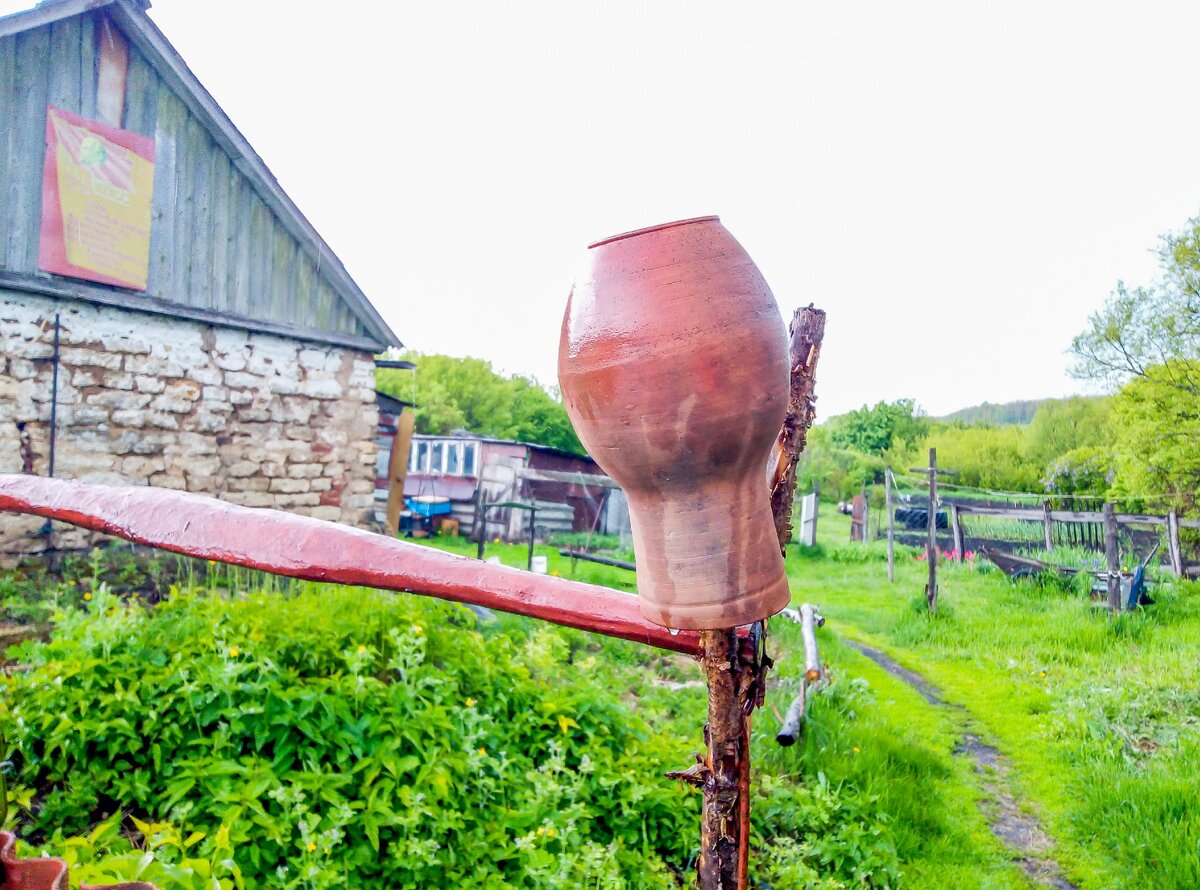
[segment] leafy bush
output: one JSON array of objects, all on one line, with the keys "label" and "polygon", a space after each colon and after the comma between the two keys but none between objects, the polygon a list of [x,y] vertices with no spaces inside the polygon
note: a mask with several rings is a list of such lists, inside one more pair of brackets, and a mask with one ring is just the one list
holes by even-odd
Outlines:
[{"label": "leafy bush", "polygon": [[1113,458],[1109,449],[1092,446],[1084,446],[1066,452],[1048,466],[1043,484],[1048,492],[1067,495],[1074,494],[1105,494],[1113,478]]},{"label": "leafy bush", "polygon": [[84,611],[61,614],[54,642],[23,650],[33,670],[7,680],[3,724],[17,750],[18,782],[38,792],[34,802],[22,795],[50,852],[67,852],[93,824],[127,808],[148,822],[159,819],[203,833],[190,859],[221,862],[220,844],[231,844],[247,886],[296,887],[368,886],[409,887],[668,887],[693,852],[698,799],[657,775],[686,761],[687,745],[655,730],[622,703],[613,677],[572,663],[568,637],[549,627],[527,634],[479,634],[468,611],[452,605],[367,591],[312,587],[291,599],[252,594],[240,599],[182,594],[150,611],[122,603],[102,588]]},{"label": "leafy bush", "polygon": [[[149,880],[164,890],[370,886],[500,888],[677,888],[691,883],[698,838],[699,795],[661,776],[687,763],[700,744],[703,689],[668,690],[652,680],[695,678],[687,662],[642,647],[507,616],[476,629],[474,614],[454,604],[365,590],[301,584],[291,595],[208,591],[178,593],[153,608],[120,600],[101,583],[88,603],[60,611],[52,643],[23,645],[18,654],[32,669],[3,679],[0,721],[16,765],[10,818],[47,853],[68,859],[76,881]],[[758,773],[755,878],[782,888],[803,874],[827,888],[895,886],[897,866],[881,803],[847,785],[793,778],[791,769]]]}]

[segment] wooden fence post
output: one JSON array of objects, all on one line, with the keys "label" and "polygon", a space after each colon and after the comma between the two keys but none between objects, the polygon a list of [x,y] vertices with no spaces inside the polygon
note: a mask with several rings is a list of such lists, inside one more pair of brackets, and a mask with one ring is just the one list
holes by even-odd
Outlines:
[{"label": "wooden fence post", "polygon": [[1053,525],[1051,517],[1051,509],[1048,501],[1043,501],[1043,520],[1044,542],[1046,551],[1052,551],[1054,546],[1053,537]]},{"label": "wooden fence post", "polygon": [[890,468],[885,468],[885,508],[887,516],[887,574],[889,583],[894,583],[894,537],[893,516],[892,473]]},{"label": "wooden fence post", "polygon": [[870,498],[869,494],[866,490],[864,482],[862,489],[864,502],[863,523],[863,544],[870,544]]},{"label": "wooden fence post", "polygon": [[957,556],[957,561],[961,563],[965,558],[964,551],[965,543],[959,510],[956,504],[950,503],[950,520],[952,528],[955,549]]},{"label": "wooden fence post", "polygon": [[937,473],[936,448],[930,447],[929,453],[928,534],[926,552],[928,567],[928,579],[926,593],[928,608],[931,613],[936,612],[937,602],[937,562],[938,554],[936,538],[936,515],[938,499],[937,494]]},{"label": "wooden fence post", "polygon": [[477,549],[477,559],[483,560],[486,541],[486,517],[484,509],[484,492],[483,483],[481,478],[476,491],[473,518],[473,531],[476,537]]},{"label": "wooden fence post", "polygon": [[1167,521],[1168,549],[1172,570],[1176,577],[1183,578],[1184,570],[1179,530],[1178,516],[1176,510],[1172,509],[1168,514]]},{"label": "wooden fence post", "polygon": [[1111,503],[1104,503],[1103,514],[1105,533],[1105,549],[1107,565],[1107,596],[1109,609],[1114,614],[1120,611],[1120,583],[1121,579],[1119,550],[1118,527],[1115,510],[1115,505]]}]

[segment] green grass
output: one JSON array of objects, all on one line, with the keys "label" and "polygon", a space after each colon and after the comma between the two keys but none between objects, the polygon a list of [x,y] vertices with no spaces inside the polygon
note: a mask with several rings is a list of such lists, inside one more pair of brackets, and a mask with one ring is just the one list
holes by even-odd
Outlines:
[{"label": "green grass", "polygon": [[[828,714],[843,705],[820,699],[801,755],[773,747],[774,717],[760,716],[755,733],[755,757],[763,771],[795,770],[810,781],[820,774],[880,800],[908,887],[1025,887],[977,814],[978,784],[968,765],[951,755],[963,721],[932,706],[839,640],[843,635],[876,645],[941,688],[948,700],[966,709],[966,720],[995,743],[1011,764],[1011,789],[1058,843],[1052,854],[1080,888],[1193,888],[1200,885],[1200,591],[1193,584],[1161,584],[1153,590],[1158,605],[1113,619],[1072,586],[1012,582],[989,566],[940,566],[940,611],[931,618],[922,607],[927,568],[910,548],[898,548],[895,584],[887,584],[882,541],[866,546],[849,543],[849,517],[825,510],[819,519],[817,548],[791,548],[787,564],[794,600],[820,603],[828,623],[820,635],[823,654],[844,686],[863,679],[870,689],[850,720]],[[770,705],[782,713],[795,685],[799,629],[778,620],[771,627],[781,657]],[[631,574],[580,562],[575,578],[632,589]],[[522,548],[489,545],[507,564],[524,564]],[[552,554],[550,568],[571,577],[569,561]]]},{"label": "green grass", "polygon": [[[992,890],[1029,887],[1026,879],[991,834],[978,808],[978,788],[969,765],[952,754],[962,732],[955,715],[931,710],[916,692],[840,641],[834,621],[818,632],[822,657],[836,674],[834,686],[816,698],[803,742],[783,749],[774,741],[781,715],[796,692],[803,667],[800,627],[782,620],[772,623],[772,650],[778,657],[768,707],[754,719],[752,754],[760,789],[754,801],[754,827],[759,856],[769,858],[795,840],[827,846],[831,860],[862,844],[881,843],[895,850],[902,888],[986,888]],[[789,833],[788,810],[805,804],[794,800],[797,788],[831,789],[850,806],[883,814],[877,838],[809,837]],[[816,564],[881,574],[884,544],[849,544],[849,518],[830,513],[818,527],[820,547],[813,549]],[[634,591],[635,574],[579,561],[573,572],[570,560],[540,546],[535,552],[548,557],[548,570],[562,576]],[[677,731],[688,732],[690,723],[702,723],[703,690],[688,689],[690,705],[677,709]],[[524,567],[527,557],[526,545],[489,542],[485,556],[498,556],[505,565]],[[827,603],[826,598],[807,592],[795,569],[811,560],[788,559],[795,599]],[[462,539],[438,538],[426,542],[436,548],[473,556],[475,546]],[[670,680],[699,679],[699,671],[673,660]],[[781,784],[785,779],[795,782],[790,791]]]},{"label": "green grass", "polygon": [[[1154,592],[1158,605],[1113,619],[1084,596],[1054,585],[1013,583],[988,567],[941,566],[939,613],[931,617],[919,606],[928,567],[910,558],[898,559],[895,585],[887,584],[883,563],[850,563],[799,557],[788,559],[794,597],[821,603],[832,630],[874,644],[941,687],[949,700],[961,705],[1013,763],[1013,790],[1035,810],[1058,843],[1057,856],[1072,878],[1083,888],[1192,888],[1200,885],[1200,696],[1200,593],[1192,584],[1160,585]],[[910,715],[915,722],[931,719],[921,702]],[[836,537],[839,516],[824,527]]]}]

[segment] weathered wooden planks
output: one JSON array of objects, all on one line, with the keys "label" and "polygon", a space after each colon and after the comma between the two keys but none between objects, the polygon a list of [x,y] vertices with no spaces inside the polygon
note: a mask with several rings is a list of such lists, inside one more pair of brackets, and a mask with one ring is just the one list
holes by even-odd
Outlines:
[{"label": "weathered wooden planks", "polygon": [[[0,38],[0,117],[6,124],[0,144],[0,267],[16,272],[36,274],[47,103],[95,120],[98,116],[99,18],[110,14],[130,42],[121,127],[156,139],[156,164],[151,216],[151,243],[148,293],[161,300],[291,328],[297,326],[380,342],[377,323],[363,321],[362,298],[342,267],[302,218],[284,220],[278,213],[296,211],[274,182],[259,175],[261,164],[223,117],[215,126],[212,98],[186,95],[186,77],[174,70],[175,59],[150,58],[160,37],[150,25],[143,35],[129,32],[132,13],[109,6],[106,12],[88,11]],[[247,156],[230,157],[230,150],[249,151]],[[309,232],[302,243],[296,232]]]},{"label": "weathered wooden planks", "polygon": [[[16,36],[0,37],[0,121],[9,121],[14,119],[17,100],[15,92]],[[9,185],[0,185],[0,258],[0,267],[7,267],[8,237],[11,224],[10,189]],[[0,133],[0,171],[9,171],[8,161],[11,148],[10,144],[16,138],[17,128],[9,126]]]},{"label": "weathered wooden planks", "polygon": [[41,171],[45,147],[44,135],[49,86],[46,63],[51,49],[51,27],[45,27],[15,35],[14,106],[6,179],[7,207],[9,221],[6,266],[15,271],[32,272],[36,270],[41,203]]}]

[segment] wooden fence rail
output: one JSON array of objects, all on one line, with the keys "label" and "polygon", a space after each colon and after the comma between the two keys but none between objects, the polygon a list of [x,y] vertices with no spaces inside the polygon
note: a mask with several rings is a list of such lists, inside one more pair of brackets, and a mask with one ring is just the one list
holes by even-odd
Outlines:
[{"label": "wooden fence rail", "polygon": [[[1106,529],[1106,540],[1113,529],[1123,525],[1162,526],[1166,529],[1168,562],[1172,572],[1178,577],[1200,574],[1200,567],[1185,565],[1180,539],[1180,528],[1200,529],[1200,519],[1180,519],[1174,510],[1165,515],[1137,513],[1116,513],[1114,504],[1105,504],[1103,511],[1051,510],[1048,500],[1036,507],[1023,507],[974,504],[969,501],[940,501],[936,495],[936,481],[929,480],[922,483],[932,487],[928,518],[930,547],[936,535],[936,511],[940,508],[948,508],[950,531],[958,558],[962,558],[966,538],[962,524],[964,517],[977,516],[1026,521],[1043,525],[1044,546],[1048,551],[1054,548],[1053,527],[1055,523],[1069,524],[1094,524]],[[892,512],[896,505],[891,493],[891,471],[888,470],[887,520],[889,548],[893,543]],[[1105,550],[1111,550],[1111,543],[1105,540]]]}]

